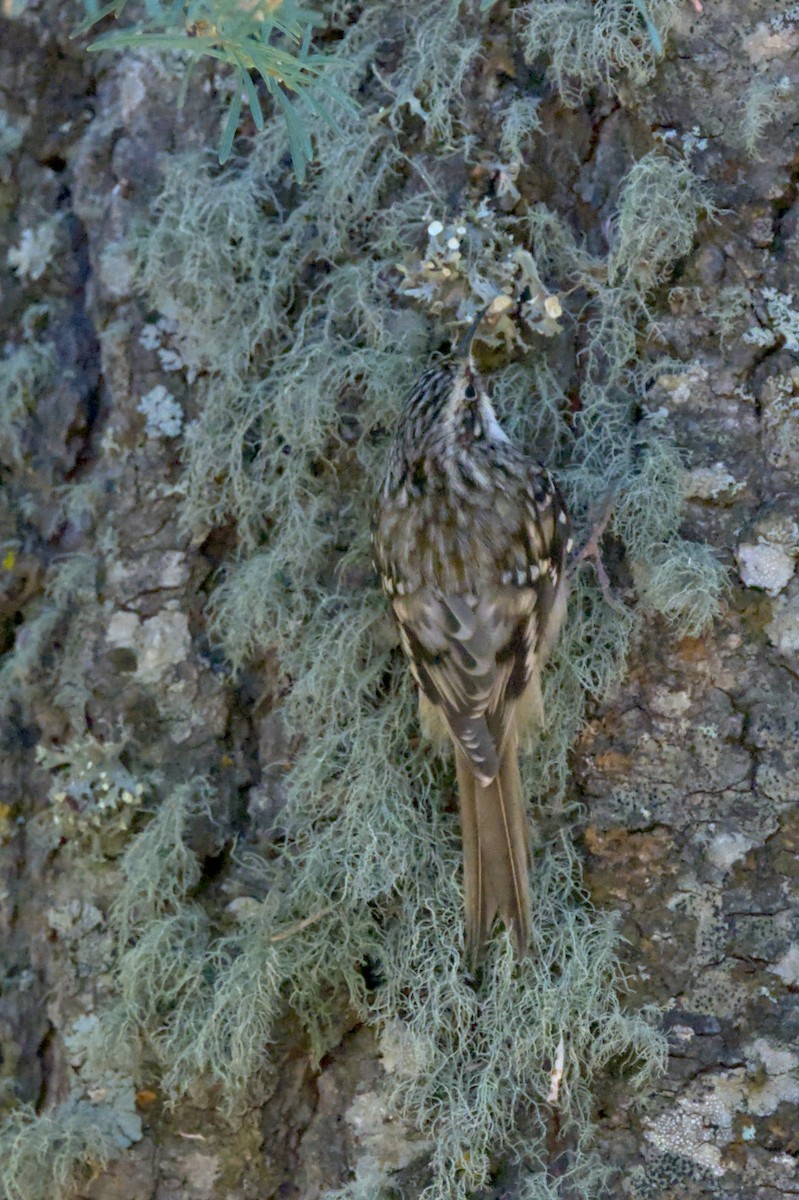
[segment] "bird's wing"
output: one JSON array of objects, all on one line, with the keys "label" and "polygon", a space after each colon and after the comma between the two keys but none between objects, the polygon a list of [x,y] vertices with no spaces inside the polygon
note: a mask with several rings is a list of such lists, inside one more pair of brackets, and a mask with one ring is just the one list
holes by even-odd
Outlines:
[{"label": "bird's wing", "polygon": [[536,628],[535,641],[532,646],[539,669],[547,657],[556,637],[562,620],[565,597],[564,575],[567,557],[572,545],[571,527],[564,501],[556,484],[548,472],[542,469],[535,474],[533,483],[527,494],[520,534],[535,590]]},{"label": "bird's wing", "polygon": [[[538,675],[562,619],[564,594],[563,573],[569,530],[562,499],[547,473],[536,471],[525,489],[513,499],[501,497],[500,510],[485,515],[482,526],[474,526],[483,552],[473,558],[485,564],[467,592],[455,593],[441,588],[432,580],[400,594],[398,587],[387,591],[398,623],[402,644],[418,686],[429,703],[440,712],[451,735],[481,782],[490,782],[497,774],[501,753],[512,729],[516,704],[528,697],[539,697]],[[390,576],[388,564],[381,564],[381,575]]]},{"label": "bird's wing", "polygon": [[500,754],[508,731],[508,702],[518,699],[530,678],[531,647],[535,644],[536,626],[534,588],[503,588],[490,596],[446,596],[426,587],[393,601],[401,638],[414,678],[428,702],[440,711],[451,735],[465,755],[478,780],[487,784],[497,775]]}]

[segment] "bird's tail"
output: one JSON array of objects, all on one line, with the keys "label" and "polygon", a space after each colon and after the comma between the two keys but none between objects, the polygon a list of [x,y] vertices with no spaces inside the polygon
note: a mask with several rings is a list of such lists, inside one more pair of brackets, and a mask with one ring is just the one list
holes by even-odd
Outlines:
[{"label": "bird's tail", "polygon": [[479,962],[495,918],[498,914],[511,933],[520,957],[527,952],[530,934],[529,845],[515,738],[510,738],[502,753],[498,773],[489,785],[483,785],[475,778],[466,756],[456,746],[456,761],[463,845],[466,936],[467,951],[472,962]]}]

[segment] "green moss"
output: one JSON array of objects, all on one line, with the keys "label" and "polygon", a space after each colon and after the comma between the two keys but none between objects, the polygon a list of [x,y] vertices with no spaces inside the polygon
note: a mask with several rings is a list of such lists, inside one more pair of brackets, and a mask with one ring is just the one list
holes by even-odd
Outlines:
[{"label": "green moss", "polygon": [[611,481],[635,471],[633,457],[640,434],[631,418],[633,406],[644,385],[638,360],[638,343],[648,335],[652,326],[648,308],[650,294],[667,276],[677,258],[689,251],[701,212],[713,215],[711,200],[687,167],[653,152],[636,163],[621,182],[617,214],[612,225],[609,253],[605,259],[588,253],[559,217],[542,206],[534,207],[528,219],[535,255],[551,288],[565,295],[578,287],[586,297],[579,315],[589,334],[581,362],[580,407],[574,421],[574,452],[565,477],[574,476],[581,494],[599,496]]},{"label": "green moss", "polygon": [[569,776],[569,752],[583,725],[585,710],[589,697],[603,697],[622,678],[632,635],[641,616],[630,610],[611,608],[606,604],[601,592],[584,574],[573,582],[567,622],[544,679],[545,723],[533,747],[529,762],[523,766],[523,778],[529,793],[538,803],[546,797],[549,805],[561,803],[566,793]]},{"label": "green moss", "polygon": [[367,916],[357,914],[342,895],[341,864],[330,862],[324,889],[309,895],[310,878],[318,889],[327,846],[315,846],[309,876],[296,871],[296,862],[282,864],[277,871],[264,863],[255,864],[263,879],[272,876],[274,888],[264,904],[252,903],[235,934],[214,938],[205,912],[190,896],[200,876],[199,862],[185,843],[190,821],[205,811],[211,794],[206,784],[179,787],[169,795],[146,830],[134,840],[122,860],[124,882],[110,916],[120,951],[117,967],[118,993],[115,1005],[104,1014],[100,1035],[99,1057],[113,1049],[134,1070],[144,1048],[157,1055],[164,1068],[163,1087],[175,1098],[200,1079],[222,1083],[226,1105],[232,1109],[246,1097],[250,1104],[271,1075],[265,1051],[272,1039],[274,1024],[289,1002],[305,1022],[320,1055],[338,1018],[342,984],[349,989],[353,1002],[363,1001],[364,989],[358,963],[376,938]]}]

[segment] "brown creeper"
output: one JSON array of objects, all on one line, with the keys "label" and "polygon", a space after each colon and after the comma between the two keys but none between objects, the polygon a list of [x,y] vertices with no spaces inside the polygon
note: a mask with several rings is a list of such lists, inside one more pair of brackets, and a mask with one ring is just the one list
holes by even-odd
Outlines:
[{"label": "brown creeper", "polygon": [[408,396],[397,425],[376,509],[373,538],[376,563],[419,694],[421,723],[431,737],[450,737],[455,751],[463,845],[466,939],[471,959],[479,958],[497,914],[511,931],[519,954],[524,954],[530,934],[529,841],[518,764],[518,737],[541,713],[540,671],[561,626],[566,607],[565,558],[572,546],[565,503],[548,472],[516,450],[500,426],[480,378],[469,363],[452,363],[427,370]]}]

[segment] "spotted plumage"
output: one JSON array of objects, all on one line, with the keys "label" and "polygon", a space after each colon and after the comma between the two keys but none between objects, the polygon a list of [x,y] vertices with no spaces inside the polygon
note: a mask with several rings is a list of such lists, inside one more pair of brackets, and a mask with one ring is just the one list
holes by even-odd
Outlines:
[{"label": "spotted plumage", "polygon": [[481,380],[469,363],[450,363],[426,372],[408,397],[399,418],[373,523],[375,560],[420,697],[423,722],[434,736],[449,736],[455,746],[464,848],[464,882],[468,945],[473,957],[480,953],[497,914],[510,926],[520,954],[529,940],[528,840],[517,763],[518,734],[540,714],[540,670],[556,638],[565,610],[565,561],[570,545],[569,523],[563,501],[549,473],[514,447],[499,424]]}]

